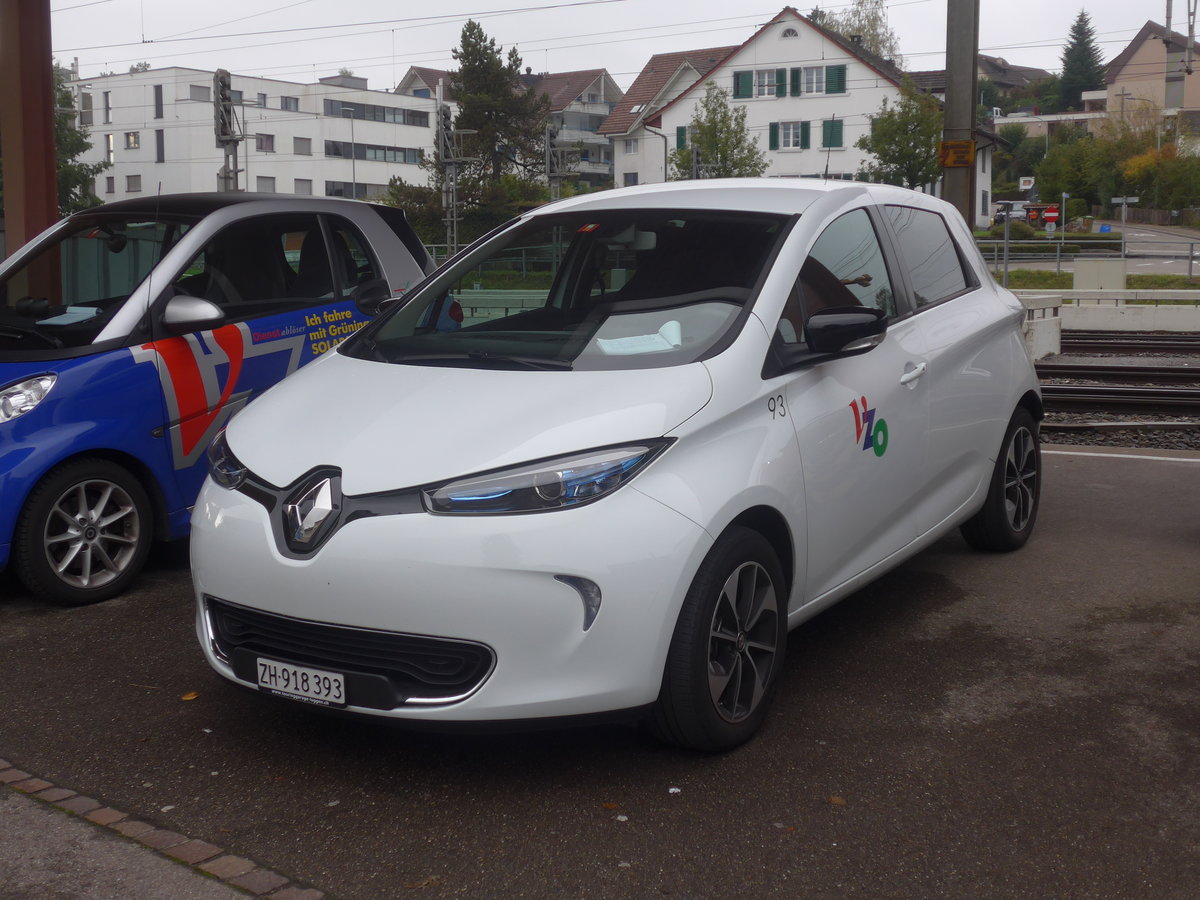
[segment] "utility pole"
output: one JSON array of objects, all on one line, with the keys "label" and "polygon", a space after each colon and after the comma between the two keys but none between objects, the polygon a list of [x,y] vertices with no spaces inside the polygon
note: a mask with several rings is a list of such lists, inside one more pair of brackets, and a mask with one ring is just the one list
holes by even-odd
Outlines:
[{"label": "utility pole", "polygon": [[977,89],[979,0],[948,0],[946,71],[943,142],[940,151],[943,168],[943,198],[957,208],[969,226],[973,225],[975,200],[975,100]]},{"label": "utility pole", "polygon": [[230,73],[223,69],[219,69],[214,73],[213,82],[214,121],[216,144],[224,153],[224,162],[217,176],[217,190],[223,192],[239,192],[237,151],[238,143],[245,138],[236,119],[232,98]]},{"label": "utility pole", "polygon": [[557,131],[552,125],[547,124],[544,135],[545,167],[550,200],[560,199],[562,182],[564,178],[563,151],[556,147]]}]

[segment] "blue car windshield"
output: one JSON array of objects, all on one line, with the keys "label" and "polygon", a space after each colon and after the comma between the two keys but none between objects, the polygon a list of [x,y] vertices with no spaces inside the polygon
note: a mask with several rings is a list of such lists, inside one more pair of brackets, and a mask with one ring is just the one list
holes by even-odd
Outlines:
[{"label": "blue car windshield", "polygon": [[535,216],[455,258],[404,303],[340,348],[344,354],[395,364],[548,369],[608,369],[671,366],[695,361],[725,345],[739,329],[774,251],[790,225],[788,216],[708,210],[642,210],[586,211]]},{"label": "blue car windshield", "polygon": [[190,225],[183,221],[156,221],[87,213],[74,216],[56,238],[19,266],[6,271],[0,281],[0,352],[35,350],[50,347],[76,347],[91,343],[116,311]]}]

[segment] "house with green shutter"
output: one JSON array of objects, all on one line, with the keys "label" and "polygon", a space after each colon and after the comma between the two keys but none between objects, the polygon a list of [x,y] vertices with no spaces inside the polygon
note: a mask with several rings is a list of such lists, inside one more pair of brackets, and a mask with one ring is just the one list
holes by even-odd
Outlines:
[{"label": "house with green shutter", "polygon": [[688,146],[688,126],[709,81],[728,91],[732,105],[745,109],[747,128],[767,157],[767,176],[853,179],[868,155],[853,145],[870,127],[870,118],[887,98],[893,101],[899,97],[902,73],[894,64],[871,53],[859,41],[822,28],[788,6],[740,46],[654,56],[600,130],[614,140],[614,179],[617,186],[667,180],[666,155],[674,149]]}]

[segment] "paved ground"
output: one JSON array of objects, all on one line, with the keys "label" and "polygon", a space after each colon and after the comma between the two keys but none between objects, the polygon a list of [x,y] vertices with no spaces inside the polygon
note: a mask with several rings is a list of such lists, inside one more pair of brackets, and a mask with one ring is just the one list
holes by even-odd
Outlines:
[{"label": "paved ground", "polygon": [[[632,729],[604,728],[487,737],[412,733],[375,722],[331,717],[234,689],[208,672],[194,644],[184,558],[161,556],[139,591],[103,606],[74,610],[50,608],[13,592],[0,604],[0,756],[39,776],[177,833],[218,845],[336,898],[429,897],[968,897],[1193,898],[1200,868],[1200,456],[1047,454],[1045,503],[1035,540],[1017,555],[995,556],[972,553],[955,534],[793,634],[782,693],[767,727],[755,742],[726,756],[687,755],[651,744]],[[21,829],[0,805],[0,860],[19,852]],[[99,873],[83,862],[87,877],[73,897],[128,896],[99,886]],[[58,848],[49,829],[39,844],[47,855],[75,852]]]}]

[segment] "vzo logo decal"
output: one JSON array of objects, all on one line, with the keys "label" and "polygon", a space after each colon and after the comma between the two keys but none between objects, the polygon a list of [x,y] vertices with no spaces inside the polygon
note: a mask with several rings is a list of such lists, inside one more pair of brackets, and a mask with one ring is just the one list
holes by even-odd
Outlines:
[{"label": "vzo logo decal", "polygon": [[888,428],[885,420],[876,418],[876,410],[868,407],[867,399],[864,396],[849,403],[855,415],[856,441],[862,441],[862,450],[874,450],[876,457],[882,457],[886,451],[888,443]]}]

